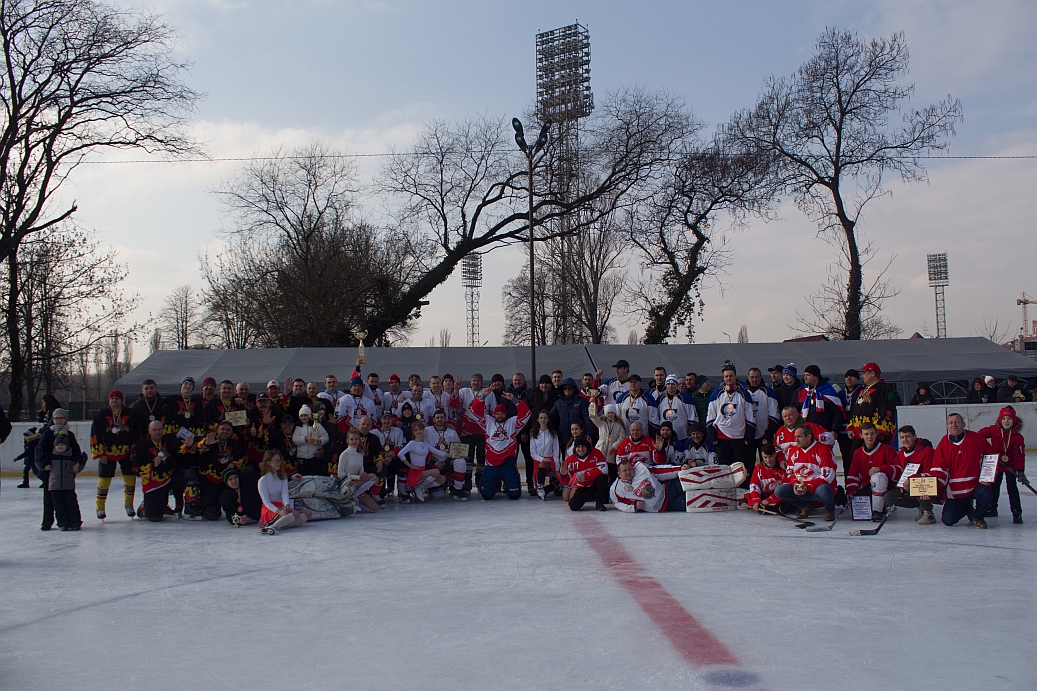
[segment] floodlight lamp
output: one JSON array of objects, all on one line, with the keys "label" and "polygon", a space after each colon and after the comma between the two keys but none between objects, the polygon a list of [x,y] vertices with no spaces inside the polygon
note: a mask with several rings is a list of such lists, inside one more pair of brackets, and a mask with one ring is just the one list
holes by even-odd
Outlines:
[{"label": "floodlight lamp", "polygon": [[524,152],[528,152],[528,146],[521,132],[517,132],[515,136],[515,140],[520,150]]},{"label": "floodlight lamp", "polygon": [[521,121],[517,117],[512,119],[512,125],[514,129],[518,135],[523,135],[523,127]]},{"label": "floodlight lamp", "polygon": [[535,146],[534,153],[537,153],[543,149],[548,142],[548,134],[553,121],[549,118],[542,127]]}]

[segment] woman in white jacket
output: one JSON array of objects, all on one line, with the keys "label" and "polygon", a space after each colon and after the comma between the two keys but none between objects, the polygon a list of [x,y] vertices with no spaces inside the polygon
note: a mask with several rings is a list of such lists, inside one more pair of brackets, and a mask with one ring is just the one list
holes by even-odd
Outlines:
[{"label": "woman in white jacket", "polygon": [[[337,475],[337,462],[332,463],[333,467],[329,467],[326,463],[323,467],[320,462],[324,457],[324,447],[330,440],[329,434],[322,425],[311,422],[312,416],[312,409],[307,405],[302,405],[299,411],[300,424],[295,428],[292,441],[297,446],[297,456],[299,464],[299,472],[304,475],[311,475],[324,474],[333,476]],[[317,472],[318,467],[323,468],[323,472]]]},{"label": "woman in white jacket", "polygon": [[557,475],[561,462],[560,451],[557,433],[547,411],[543,410],[538,414],[537,425],[531,430],[529,445],[531,460],[535,465],[535,479],[538,496],[546,501],[548,488],[560,494],[561,486],[557,480]]},{"label": "woman in white jacket", "polygon": [[629,436],[622,422],[618,417],[619,409],[616,404],[606,404],[604,408],[604,417],[599,417],[596,413],[590,416],[591,420],[598,427],[598,440],[596,447],[605,456],[608,467],[610,481],[614,481],[617,476],[617,459],[616,452],[619,442]]}]

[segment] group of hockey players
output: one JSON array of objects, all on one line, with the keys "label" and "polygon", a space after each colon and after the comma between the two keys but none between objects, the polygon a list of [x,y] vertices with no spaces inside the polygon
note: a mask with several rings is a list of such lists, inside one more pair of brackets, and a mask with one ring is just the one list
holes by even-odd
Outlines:
[{"label": "group of hockey players", "polygon": [[[603,381],[601,371],[583,374],[579,383],[558,370],[529,386],[523,375],[493,375],[488,383],[476,372],[465,383],[448,374],[429,378],[390,376],[384,389],[378,374],[362,374],[359,361],[344,391],[332,374],[321,385],[299,379],[268,383],[266,389],[254,394],[248,384],[206,377],[197,391],[194,378],[184,377],[176,394],[161,396],[154,381],[145,379],[138,397],[128,404],[122,391],[114,390],[92,423],[89,453],[98,468],[96,515],[106,518],[108,490],[117,471],[123,479],[125,514],[157,522],[166,516],[260,524],[268,533],[305,522],[311,515],[293,508],[288,481],[316,475],[351,483],[358,511],[375,513],[391,498],[404,504],[448,496],[465,502],[474,486],[485,501],[501,493],[513,500],[523,495],[517,457],[524,459],[527,496],[546,500],[557,495],[575,511],[592,501],[599,512],[611,505],[624,512],[686,510],[685,490],[700,479],[723,478],[740,485],[739,500],[752,510],[806,516],[821,507],[828,522],[848,496],[870,496],[872,516],[877,522],[896,505],[918,508],[918,524],[935,523],[934,506],[942,504],[942,522],[950,526],[966,517],[981,529],[997,510],[997,496],[1006,477],[1014,523],[1023,522],[1017,480],[1025,483],[1025,447],[1014,408],[1005,406],[993,427],[967,431],[960,415],[947,417],[947,435],[935,445],[896,423],[897,391],[883,380],[876,362],[845,373],[842,386],[834,387],[816,365],[806,367],[801,381],[795,364],[768,367],[769,383],[759,368],[749,369],[743,382],[731,362],[724,362],[719,386],[692,372],[682,376],[657,368],[647,383],[621,359],[612,378]],[[36,466],[46,473],[44,528],[78,529],[81,523],[73,482],[87,462],[61,408],[53,410],[36,450]],[[908,496],[905,476],[936,477],[937,493],[931,496]],[[982,457],[999,455],[996,480],[979,482]],[[834,448],[839,445],[845,485],[838,485]],[[137,477],[144,496],[135,506]]]}]

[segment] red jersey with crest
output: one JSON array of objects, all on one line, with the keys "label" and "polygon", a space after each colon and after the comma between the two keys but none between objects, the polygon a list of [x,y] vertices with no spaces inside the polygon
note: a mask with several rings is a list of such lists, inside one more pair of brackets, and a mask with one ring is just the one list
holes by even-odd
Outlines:
[{"label": "red jersey with crest", "polygon": [[625,460],[635,465],[642,463],[653,465],[657,462],[666,460],[666,456],[657,452],[654,442],[646,436],[642,436],[639,440],[635,441],[628,437],[619,442],[616,452],[616,464]]},{"label": "red jersey with crest", "polygon": [[806,486],[807,491],[812,492],[823,484],[829,484],[834,490],[836,486],[836,466],[830,448],[814,440],[809,448],[803,449],[796,445],[791,448],[787,454],[786,483],[793,484],[800,482]]},{"label": "red jersey with crest", "polygon": [[870,469],[876,468],[887,476],[891,488],[898,482],[903,469],[897,453],[890,445],[879,442],[870,452],[864,447],[860,447],[854,451],[848,475],[845,477],[846,483],[845,490],[848,495],[853,495],[866,484],[870,484]]},{"label": "red jersey with crest", "polygon": [[749,507],[753,508],[762,501],[768,504],[778,504],[781,500],[770,500],[777,486],[785,482],[786,472],[779,463],[775,467],[769,468],[761,462],[757,464],[750,479],[749,488],[745,495],[745,499]]},{"label": "red jersey with crest", "polygon": [[608,473],[608,467],[604,456],[601,451],[595,448],[584,459],[572,454],[565,459],[566,475],[561,475],[559,479],[570,487],[589,487],[593,485],[597,477]]}]

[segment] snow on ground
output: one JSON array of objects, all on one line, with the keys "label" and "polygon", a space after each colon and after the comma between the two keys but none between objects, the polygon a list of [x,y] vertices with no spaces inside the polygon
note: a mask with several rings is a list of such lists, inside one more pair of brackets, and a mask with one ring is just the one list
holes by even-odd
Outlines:
[{"label": "snow on ground", "polygon": [[[271,537],[254,528],[169,519],[157,525],[115,517],[102,524],[93,518],[93,478],[81,478],[77,488],[86,524],[81,532],[40,532],[40,490],[15,488],[16,481],[5,480],[0,498],[0,689],[277,689],[685,689],[1037,689],[1037,587],[1037,498],[1024,491],[1025,526],[1012,525],[1005,496],[987,532],[968,527],[916,526],[913,511],[900,509],[876,537],[849,537],[850,521],[842,519],[831,533],[805,533],[786,520],[743,511],[712,515],[571,512],[558,500],[439,502],[389,508],[380,514],[312,524]],[[121,513],[121,485],[114,480],[108,514]]]}]

